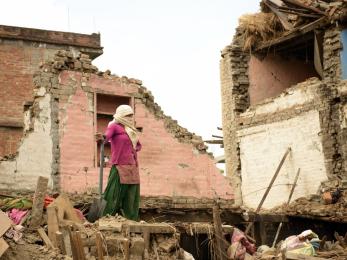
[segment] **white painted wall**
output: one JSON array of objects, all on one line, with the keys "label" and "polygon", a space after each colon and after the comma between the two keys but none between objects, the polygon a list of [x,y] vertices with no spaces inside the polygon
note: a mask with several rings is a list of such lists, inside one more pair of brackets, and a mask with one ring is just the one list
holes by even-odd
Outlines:
[{"label": "white painted wall", "polygon": [[287,120],[265,125],[261,125],[242,130],[237,133],[240,140],[241,161],[242,191],[243,203],[249,207],[256,208],[258,205],[287,148],[291,146],[292,150],[284,164],[264,204],[263,208],[271,208],[279,205],[287,201],[291,187],[298,169],[301,168],[301,172],[299,180],[293,196],[293,200],[299,197],[305,196],[316,193],[319,188],[321,182],[327,180],[327,177],[322,149],[321,138],[318,134],[321,130],[318,111],[312,110],[297,117]]},{"label": "white painted wall", "polygon": [[[48,177],[50,181],[49,184],[52,189],[51,173],[52,175],[52,162],[53,158],[52,149],[53,145],[51,135],[51,95],[47,93],[44,88],[39,88],[36,93],[35,103],[37,101],[40,109],[39,115],[31,119],[33,121],[34,127],[33,131],[27,132],[22,139],[18,150],[18,154],[14,160],[0,162],[0,189],[27,190],[35,190],[38,176]],[[26,117],[24,130],[28,130],[28,124],[30,124],[30,120]]]}]

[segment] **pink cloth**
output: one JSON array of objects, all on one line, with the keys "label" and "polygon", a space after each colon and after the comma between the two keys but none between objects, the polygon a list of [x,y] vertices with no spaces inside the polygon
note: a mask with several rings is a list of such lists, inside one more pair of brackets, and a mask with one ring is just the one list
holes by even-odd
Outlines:
[{"label": "pink cloth", "polygon": [[28,212],[28,210],[24,210],[24,211],[19,209],[15,209],[15,208],[13,209],[9,212],[8,213],[9,218],[13,221],[14,224],[18,225],[21,221],[26,215]]},{"label": "pink cloth", "polygon": [[117,165],[116,168],[117,166],[118,173],[120,177],[120,183],[123,184],[140,184],[140,180],[139,171],[138,167],[135,165]]},{"label": "pink cloth", "polygon": [[111,165],[138,165],[137,156],[137,152],[141,150],[141,145],[139,141],[137,145],[136,150],[133,147],[130,139],[125,131],[124,127],[122,125],[115,123],[111,123],[107,128],[105,135],[106,137],[106,142],[110,141],[111,145],[111,157],[110,161]]},{"label": "pink cloth", "polygon": [[232,244],[237,243],[238,243],[237,252],[236,250],[236,255],[235,259],[243,260],[245,257],[246,252],[252,255],[256,252],[256,248],[254,244],[250,243],[246,236],[245,236],[243,232],[236,228],[234,228],[234,231],[231,240]]}]

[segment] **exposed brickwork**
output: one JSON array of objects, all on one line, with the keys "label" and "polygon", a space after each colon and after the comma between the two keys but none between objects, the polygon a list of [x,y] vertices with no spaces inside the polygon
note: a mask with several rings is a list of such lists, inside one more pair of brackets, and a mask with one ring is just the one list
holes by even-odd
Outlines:
[{"label": "exposed brickwork", "polygon": [[39,65],[49,59],[52,59],[57,50],[72,48],[78,50],[83,50],[89,53],[93,52],[101,54],[100,39],[100,35],[88,35],[58,32],[7,26],[0,25],[0,130],[1,134],[4,138],[0,138],[0,157],[7,155],[16,151],[21,137],[20,131],[22,133],[24,103],[33,101],[33,88],[34,90],[33,78],[34,72],[39,69]]},{"label": "exposed brickwork", "polygon": [[247,66],[250,57],[249,54],[242,51],[242,46],[238,39],[242,32],[238,29],[234,38],[233,45],[227,46],[222,53],[222,59],[220,63],[221,75],[222,113],[222,122],[225,158],[226,162],[226,168],[227,176],[230,178],[233,189],[235,192],[235,204],[242,204],[241,189],[241,180],[240,171],[241,169],[239,153],[240,152],[238,144],[236,141],[236,126],[235,121],[239,114],[245,111],[249,104],[249,97],[248,92],[249,84]]},{"label": "exposed brickwork", "polygon": [[100,49],[100,34],[96,34],[94,33],[90,35],[73,33],[57,31],[52,31],[30,28],[16,27],[10,26],[0,25],[0,38],[13,39],[38,42],[51,43],[57,45],[64,45],[82,47],[88,47],[98,49]]},{"label": "exposed brickwork", "polygon": [[[143,129],[139,135],[143,148],[139,155],[141,180],[141,195],[146,196],[191,197],[217,199],[221,198],[229,200],[233,198],[232,189],[228,181],[219,171],[214,164],[213,158],[206,151],[206,147],[201,138],[178,125],[176,121],[165,115],[158,105],[150,92],[143,86],[141,81],[124,77],[113,76],[108,73],[98,72],[87,56],[82,54],[74,58],[70,52],[59,51],[51,61],[42,65],[41,69],[33,79],[36,87],[34,105],[29,109],[33,117],[42,113],[39,100],[49,98],[50,114],[47,118],[49,125],[48,132],[51,142],[50,158],[45,161],[50,164],[50,177],[53,189],[69,192],[78,192],[95,191],[97,187],[99,170],[95,161],[98,156],[94,134],[97,126],[96,116],[95,93],[130,97],[134,106],[136,126]],[[28,137],[33,136],[36,130],[36,125],[31,125],[30,120],[24,125],[28,131]],[[106,183],[109,171],[107,166],[104,171],[104,183]],[[19,189],[23,187],[12,184],[14,189]],[[99,105],[103,109],[107,108]],[[27,141],[27,137],[22,140]]]},{"label": "exposed brickwork", "polygon": [[[283,170],[285,179],[281,185],[289,185],[298,167],[305,169],[301,178],[302,186],[297,193],[302,196],[317,192],[320,186],[337,185],[341,179],[346,179],[346,158],[347,153],[345,141],[347,134],[345,124],[346,90],[346,83],[341,80],[341,74],[340,53],[342,46],[340,39],[341,28],[334,26],[325,28],[323,49],[324,63],[323,74],[324,80],[312,79],[284,90],[279,96],[262,100],[256,105],[250,105],[244,91],[248,92],[247,77],[239,77],[243,72],[239,68],[245,68],[245,74],[253,72],[249,70],[249,59],[239,58],[249,56],[249,53],[235,52],[240,44],[240,33],[239,29],[232,44],[223,51],[221,63],[221,80],[223,112],[223,129],[227,169],[227,173],[232,179],[234,183],[242,183],[242,192],[235,187],[235,198],[245,196],[244,203],[256,208],[259,198],[264,191],[258,191],[258,195],[247,195],[252,191],[258,190],[267,186],[277,165],[287,146],[297,147],[292,152],[294,157],[301,159],[289,159],[292,168]],[[268,202],[267,207],[274,206],[286,200],[288,191],[283,187],[278,187],[273,190],[277,195],[272,194],[273,201]],[[262,75],[251,75],[250,78],[262,77]],[[312,169],[320,164],[319,169]],[[264,92],[264,98],[269,94]],[[240,88],[241,83],[246,87]],[[306,147],[303,151],[300,147]],[[300,161],[303,157],[306,161]]]}]

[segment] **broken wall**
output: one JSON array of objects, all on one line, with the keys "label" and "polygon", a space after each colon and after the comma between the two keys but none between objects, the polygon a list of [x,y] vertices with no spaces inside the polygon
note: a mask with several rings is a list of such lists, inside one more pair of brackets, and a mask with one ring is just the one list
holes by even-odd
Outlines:
[{"label": "broken wall", "polygon": [[[160,107],[155,103],[153,95],[143,86],[141,81],[112,75],[108,72],[98,72],[96,67],[92,65],[88,55],[82,54],[76,56],[71,52],[59,51],[55,56],[52,62],[45,63],[34,78],[35,92],[35,98],[26,115],[25,135],[22,139],[17,155],[11,160],[4,160],[0,162],[0,173],[5,180],[2,188],[10,188],[14,190],[33,189],[36,184],[37,176],[42,175],[50,178],[50,188],[57,191],[74,192],[92,192],[97,190],[98,184],[99,169],[97,159],[99,155],[95,138],[95,134],[99,127],[97,117],[97,98],[98,94],[113,96],[129,97],[134,108],[136,127],[141,129],[139,134],[143,147],[139,155],[141,182],[141,195],[146,196],[194,197],[201,198],[220,198],[229,199],[233,198],[232,190],[228,181],[220,172],[214,164],[213,157],[206,152],[207,148],[200,137],[179,126],[177,122],[164,114]],[[105,167],[104,172],[104,183],[106,183],[110,167]],[[20,183],[18,176],[23,176]]]},{"label": "broken wall", "polygon": [[25,28],[0,25],[0,157],[8,156],[16,153],[21,138],[23,134],[23,116],[24,108],[32,103],[33,99],[33,75],[39,69],[39,65],[47,60],[52,59],[57,50],[69,48],[73,50],[82,50],[97,56],[102,53],[100,45],[100,35],[86,35]]},{"label": "broken wall", "polygon": [[252,107],[240,116],[238,120],[240,127],[237,133],[240,149],[242,188],[243,203],[250,207],[256,208],[285,152],[290,146],[291,150],[264,204],[264,208],[271,208],[283,203],[283,199],[288,197],[297,172],[300,167],[301,173],[293,198],[314,194],[319,190],[320,184],[328,179],[323,151],[321,134],[322,130],[319,112],[322,101],[319,91],[323,86],[319,80],[311,80],[290,88],[278,97],[265,101],[261,104]]},{"label": "broken wall", "polygon": [[[232,198],[231,188],[228,182],[215,166],[212,157],[206,153],[205,147],[200,137],[194,135],[177,125],[175,121],[165,116],[153,100],[153,96],[135,80],[129,80],[125,77],[88,75],[82,75],[78,73],[64,70],[59,76],[61,89],[65,89],[67,93],[71,88],[71,92],[65,102],[59,102],[60,142],[60,169],[61,189],[68,192],[83,192],[97,188],[99,169],[96,165],[95,158],[99,156],[97,152],[95,139],[94,94],[99,93],[112,95],[133,97],[136,127],[141,128],[140,139],[143,147],[139,154],[139,158],[141,182],[141,196],[186,196],[215,198],[213,197]],[[104,184],[106,182],[110,168],[106,167],[104,171]]]},{"label": "broken wall", "polygon": [[[254,60],[250,54],[242,51],[242,43],[239,38],[243,31],[238,29],[232,45],[226,47],[222,53],[221,68],[221,80],[223,115],[223,128],[227,174],[234,182],[235,197],[240,205],[242,201],[246,206],[257,207],[261,197],[269,183],[283,155],[288,147],[292,148],[290,155],[287,159],[272,190],[265,203],[267,209],[285,202],[288,197],[290,188],[297,170],[301,167],[301,176],[294,196],[305,196],[316,193],[322,187],[336,184],[342,179],[346,179],[346,146],[343,141],[346,136],[346,129],[342,127],[345,99],[341,91],[346,84],[341,79],[340,53],[342,46],[340,40],[341,28],[333,26],[325,30],[323,48],[324,52],[323,71],[324,80],[311,79],[293,86],[286,85],[315,73],[304,68],[302,74],[292,75],[279,84],[271,66],[266,67],[258,61]],[[253,105],[251,96],[260,98]],[[254,82],[265,88],[255,88]],[[285,63],[279,67],[286,68]],[[292,69],[298,72],[298,67]]]}]

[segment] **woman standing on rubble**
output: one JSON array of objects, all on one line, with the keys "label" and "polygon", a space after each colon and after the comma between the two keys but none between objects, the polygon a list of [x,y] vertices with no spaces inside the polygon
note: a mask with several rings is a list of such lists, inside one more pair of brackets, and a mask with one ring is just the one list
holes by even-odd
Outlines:
[{"label": "woman standing on rubble", "polygon": [[120,105],[116,110],[113,121],[110,122],[105,133],[105,143],[110,142],[111,144],[111,157],[110,162],[112,166],[105,191],[103,197],[106,201],[106,206],[102,215],[110,214],[111,215],[120,214],[126,218],[137,221],[138,217],[140,197],[140,183],[139,170],[137,156],[137,152],[140,151],[141,147],[136,129],[133,122],[133,111],[131,107],[127,105]]}]

